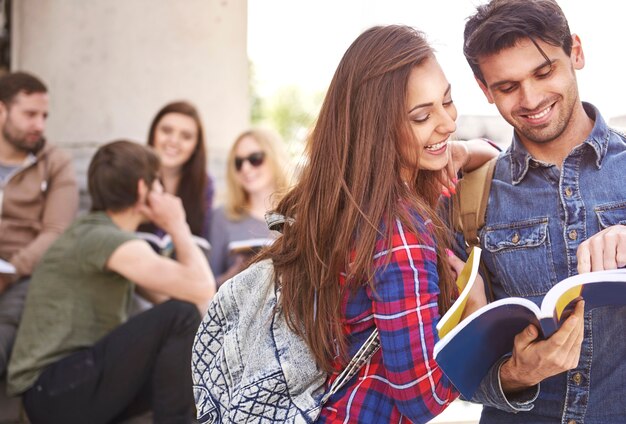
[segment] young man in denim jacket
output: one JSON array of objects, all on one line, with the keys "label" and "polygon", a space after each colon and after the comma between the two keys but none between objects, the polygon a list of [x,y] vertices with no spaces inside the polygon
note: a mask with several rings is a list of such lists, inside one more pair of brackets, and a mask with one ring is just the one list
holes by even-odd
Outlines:
[{"label": "young man in denim jacket", "polygon": [[[484,260],[490,274],[495,297],[520,296],[539,302],[554,283],[578,273],[626,266],[626,185],[623,180],[626,167],[626,138],[608,127],[600,113],[593,105],[580,102],[575,71],[583,68],[585,61],[580,37],[571,34],[564,14],[554,0],[493,0],[481,6],[466,24],[464,52],[478,83],[488,100],[515,129],[512,144],[498,159],[489,198],[485,225],[479,233]],[[626,307],[599,308],[583,314],[582,303],[559,331],[547,340],[539,340],[537,328],[530,326],[516,336],[513,353],[495,364],[472,400],[485,404],[481,423],[525,423],[534,422],[591,423],[626,422],[626,406],[622,400],[626,378]]]}]

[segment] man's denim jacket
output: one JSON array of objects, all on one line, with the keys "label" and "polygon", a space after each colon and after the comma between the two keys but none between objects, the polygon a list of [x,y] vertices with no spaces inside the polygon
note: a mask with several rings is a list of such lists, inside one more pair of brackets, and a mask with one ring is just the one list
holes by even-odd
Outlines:
[{"label": "man's denim jacket", "polygon": [[[626,137],[608,127],[596,107],[584,103],[585,111],[595,122],[592,132],[582,144],[574,148],[565,159],[561,168],[533,159],[514,135],[510,148],[500,156],[497,162],[486,215],[486,223],[479,235],[485,263],[490,273],[495,299],[511,296],[525,297],[539,304],[545,294],[556,282],[577,273],[577,248],[581,242],[609,226],[626,224]],[[541,423],[545,422],[580,423],[626,423],[626,307],[606,307],[587,312],[585,316],[585,331],[580,360],[577,368],[545,380],[537,387],[519,395],[516,399],[506,399],[500,387],[498,371],[503,359],[492,368],[472,400],[486,405],[480,422],[493,423]]]}]

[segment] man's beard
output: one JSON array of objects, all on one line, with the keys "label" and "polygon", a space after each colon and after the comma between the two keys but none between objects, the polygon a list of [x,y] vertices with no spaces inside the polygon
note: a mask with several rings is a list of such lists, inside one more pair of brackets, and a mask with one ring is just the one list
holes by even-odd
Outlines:
[{"label": "man's beard", "polygon": [[5,124],[2,129],[2,134],[4,139],[12,146],[16,149],[28,153],[36,153],[43,146],[45,142],[45,138],[43,134],[36,141],[32,142],[27,141],[24,136],[21,137],[14,134],[7,128],[7,124]]}]

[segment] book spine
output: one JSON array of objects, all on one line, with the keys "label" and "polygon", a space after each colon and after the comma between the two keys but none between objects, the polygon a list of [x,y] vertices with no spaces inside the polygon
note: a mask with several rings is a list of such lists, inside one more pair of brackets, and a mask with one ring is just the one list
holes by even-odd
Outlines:
[{"label": "book spine", "polygon": [[542,335],[544,339],[548,338],[557,331],[558,327],[558,325],[554,317],[548,317],[546,318],[542,318],[540,321]]}]

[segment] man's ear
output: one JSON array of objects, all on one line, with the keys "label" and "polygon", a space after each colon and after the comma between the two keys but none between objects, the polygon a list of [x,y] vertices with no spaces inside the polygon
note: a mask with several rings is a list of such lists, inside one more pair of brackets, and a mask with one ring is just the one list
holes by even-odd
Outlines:
[{"label": "man's ear", "polygon": [[147,185],[143,179],[139,179],[137,185],[137,205],[142,205],[146,203],[146,200],[149,193],[149,189]]},{"label": "man's ear", "polygon": [[489,103],[493,105],[494,101],[493,97],[489,91],[489,90],[483,81],[476,75],[474,75],[476,81],[483,92]]},{"label": "man's ear", "polygon": [[580,38],[577,34],[572,34],[572,48],[570,56],[574,69],[579,70],[583,69],[585,63],[585,59],[583,50]]},{"label": "man's ear", "polygon": [[0,120],[5,121],[7,117],[8,113],[8,107],[4,102],[0,101]]}]

